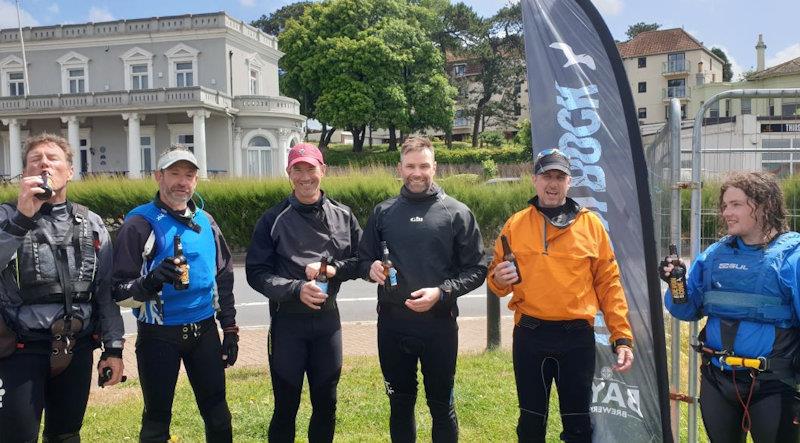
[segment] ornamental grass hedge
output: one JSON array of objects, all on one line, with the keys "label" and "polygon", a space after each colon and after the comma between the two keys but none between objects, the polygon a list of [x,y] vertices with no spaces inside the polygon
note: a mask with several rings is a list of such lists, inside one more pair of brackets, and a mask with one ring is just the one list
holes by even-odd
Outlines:
[{"label": "ornamental grass hedge", "polygon": [[[250,179],[213,179],[199,183],[194,200],[206,209],[216,220],[233,251],[244,251],[249,244],[254,226],[265,210],[281,201],[291,192],[290,182],[286,178],[258,180]],[[446,192],[468,205],[476,215],[487,245],[492,242],[507,218],[514,212],[525,207],[533,192],[530,179],[526,177],[517,182],[486,185],[480,176],[473,174],[458,174],[438,180]],[[94,178],[71,183],[69,187],[69,199],[85,205],[102,217],[111,231],[117,230],[125,214],[131,209],[152,199],[158,189],[154,179],[135,180],[120,178]],[[331,177],[323,179],[322,187],[329,196],[351,207],[363,227],[374,206],[382,200],[398,194],[401,185],[399,180],[391,174],[377,170],[373,173]],[[0,187],[0,201],[16,200],[18,189],[15,185]]]}]

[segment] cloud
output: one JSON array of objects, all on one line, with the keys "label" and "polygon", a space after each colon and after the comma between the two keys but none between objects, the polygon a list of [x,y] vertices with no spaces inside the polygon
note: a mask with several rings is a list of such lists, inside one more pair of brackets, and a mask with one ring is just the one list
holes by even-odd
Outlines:
[{"label": "cloud", "polygon": [[[0,28],[18,28],[16,5],[12,2],[4,0],[0,0]],[[40,23],[28,12],[21,8],[20,9],[20,17],[23,27],[32,26],[38,26]]]},{"label": "cloud", "polygon": [[800,43],[796,43],[791,45],[776,52],[774,56],[767,59],[765,63],[767,68],[777,65],[796,58],[800,57]]},{"label": "cloud", "polygon": [[255,0],[239,0],[239,2],[242,6],[249,7],[255,6]]},{"label": "cloud", "polygon": [[115,19],[108,9],[95,6],[92,6],[89,11],[88,20],[90,22],[98,22],[111,21],[115,20]]},{"label": "cloud", "polygon": [[623,8],[623,0],[592,0],[592,3],[595,5],[602,15],[619,15]]},{"label": "cloud", "polygon": [[60,8],[58,4],[57,3],[53,3],[45,9],[52,14],[59,14],[60,10]]}]

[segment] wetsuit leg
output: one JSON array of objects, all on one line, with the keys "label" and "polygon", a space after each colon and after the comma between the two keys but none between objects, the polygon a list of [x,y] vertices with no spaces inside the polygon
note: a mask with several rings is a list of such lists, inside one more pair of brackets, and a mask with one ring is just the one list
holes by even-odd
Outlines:
[{"label": "wetsuit leg", "polygon": [[43,442],[76,442],[80,441],[79,433],[82,425],[88,399],[90,388],[93,365],[93,349],[89,346],[82,346],[74,351],[72,360],[67,368],[59,375],[48,380],[45,404],[45,414],[43,438]]},{"label": "wetsuit leg", "polygon": [[268,432],[269,442],[295,442],[295,426],[296,416],[300,401],[304,374],[306,369],[308,357],[307,331],[309,326],[304,315],[285,314],[273,317],[268,338],[268,357],[275,405]]},{"label": "wetsuit leg", "polygon": [[311,319],[314,335],[309,345],[309,352],[307,370],[312,410],[308,431],[308,439],[309,443],[331,442],[334,436],[336,420],[337,389],[342,367],[342,344],[341,327],[338,312],[331,312]]},{"label": "wetsuit leg", "polygon": [[524,327],[515,326],[513,333],[512,355],[520,413],[516,430],[519,442],[544,442],[549,408],[550,389],[557,372],[557,361],[541,350],[543,341],[539,336],[539,331]]},{"label": "wetsuit leg", "polygon": [[592,426],[590,416],[590,408],[592,387],[595,365],[595,346],[593,329],[587,323],[586,327],[573,328],[568,326],[562,335],[562,352],[557,355],[558,368],[555,380],[558,392],[561,417],[563,428],[561,439],[566,442],[592,443]]},{"label": "wetsuit leg", "polygon": [[180,357],[178,345],[158,338],[144,337],[140,334],[137,339],[136,346],[137,365],[144,403],[144,407],[140,437],[140,442],[157,442],[162,443],[170,438],[169,430],[176,383],[180,366]]},{"label": "wetsuit leg", "polygon": [[0,443],[37,442],[42,414],[45,404],[45,388],[49,375],[49,355],[17,352],[0,361]]},{"label": "wetsuit leg", "polygon": [[417,393],[417,366],[418,356],[424,345],[421,340],[412,340],[382,324],[382,320],[379,316],[378,331],[378,347],[380,364],[383,375],[386,390],[390,403],[390,430],[391,440],[395,443],[415,442],[416,438],[416,427],[414,409]]},{"label": "wetsuit leg", "polygon": [[431,331],[425,342],[425,348],[420,360],[427,402],[432,418],[432,441],[437,443],[442,442],[453,443],[458,441],[458,424],[453,393],[458,347],[458,330],[455,321],[441,320],[445,323]]},{"label": "wetsuit leg", "polygon": [[743,410],[737,399],[730,383],[725,378],[730,376],[709,365],[704,365],[701,369],[701,378],[699,402],[703,421],[708,437],[712,443],[720,442],[731,443],[744,442],[746,436],[741,427]]},{"label": "wetsuit leg", "polygon": [[227,404],[226,397],[224,365],[221,356],[221,348],[220,339],[216,329],[207,331],[192,341],[186,343],[186,348],[182,354],[184,365],[195,396],[199,411],[204,421],[207,442],[220,443],[232,442],[231,415]]}]

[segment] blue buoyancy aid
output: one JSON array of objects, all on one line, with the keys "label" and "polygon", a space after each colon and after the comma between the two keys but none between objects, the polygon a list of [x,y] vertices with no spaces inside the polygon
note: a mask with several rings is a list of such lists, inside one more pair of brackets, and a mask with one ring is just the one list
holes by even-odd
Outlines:
[{"label": "blue buoyancy aid", "polygon": [[781,285],[779,279],[780,269],[788,253],[792,252],[800,243],[800,233],[790,232],[781,235],[764,248],[750,248],[739,244],[739,239],[727,236],[719,241],[713,251],[709,253],[704,264],[702,309],[706,316],[735,320],[747,320],[755,322],[773,324],[778,327],[787,328],[798,325],[798,319],[792,306],[792,293]]},{"label": "blue buoyancy aid", "polygon": [[214,314],[216,306],[216,246],[210,221],[204,211],[199,209],[193,214],[194,229],[179,221],[163,209],[151,202],[133,209],[126,215],[126,219],[135,215],[143,216],[153,228],[154,243],[152,251],[143,264],[142,275],[145,275],[166,258],[173,255],[173,237],[180,234],[183,247],[183,252],[189,266],[189,288],[177,291],[169,283],[163,286],[160,296],[164,312],[161,312],[156,301],[148,301],[140,308],[132,309],[139,321],[153,324],[176,325],[195,323],[210,317]]}]

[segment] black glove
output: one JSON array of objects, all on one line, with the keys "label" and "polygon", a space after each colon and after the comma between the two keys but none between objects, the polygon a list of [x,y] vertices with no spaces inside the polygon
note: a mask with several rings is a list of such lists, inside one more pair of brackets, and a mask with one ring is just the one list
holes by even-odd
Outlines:
[{"label": "black glove", "polygon": [[675,260],[670,259],[672,257],[665,257],[659,264],[658,273],[661,280],[669,284],[669,280],[671,276],[671,273],[666,273],[663,269],[671,264],[675,267],[683,268],[685,276],[686,267],[683,261],[678,260],[676,265]]},{"label": "black glove", "polygon": [[221,353],[223,356],[227,356],[227,358],[222,357],[226,368],[234,365],[237,359],[238,355],[238,344],[239,338],[238,333],[234,332],[225,332],[221,347]]},{"label": "black glove", "polygon": [[142,282],[142,286],[147,290],[154,294],[160,292],[164,284],[171,284],[179,282],[182,274],[181,267],[174,264],[174,257],[167,257],[147,274]]}]

